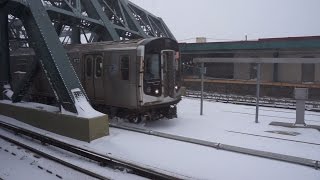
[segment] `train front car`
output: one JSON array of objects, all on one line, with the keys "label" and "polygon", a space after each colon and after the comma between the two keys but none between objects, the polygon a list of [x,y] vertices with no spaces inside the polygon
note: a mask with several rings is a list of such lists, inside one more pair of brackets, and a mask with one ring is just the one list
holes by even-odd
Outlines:
[{"label": "train front car", "polygon": [[148,120],[156,120],[165,117],[170,119],[177,117],[177,104],[181,99],[181,65],[179,55],[179,47],[177,41],[167,38],[154,38],[150,39],[145,39],[138,47],[138,55],[137,59],[140,59],[139,94],[139,100],[140,108],[143,113],[142,117],[146,118]]}]

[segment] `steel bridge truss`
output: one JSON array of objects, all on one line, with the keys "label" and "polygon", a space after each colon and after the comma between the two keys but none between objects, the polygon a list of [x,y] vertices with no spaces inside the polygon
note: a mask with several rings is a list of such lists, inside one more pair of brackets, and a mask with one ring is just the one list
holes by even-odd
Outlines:
[{"label": "steel bridge truss", "polygon": [[[174,37],[162,19],[148,12],[142,8],[132,3],[125,0],[45,0],[41,0],[51,20],[60,39],[63,44],[71,44],[88,43],[102,41],[116,41],[152,37],[169,37],[174,39]],[[28,47],[27,38],[23,25],[19,19],[11,15],[9,16],[10,40],[10,44],[12,49],[19,47]]]},{"label": "steel bridge truss", "polygon": [[[86,94],[70,62],[63,44],[77,44],[104,41],[119,41],[152,37],[169,37],[174,39],[174,37],[161,18],[155,16],[138,6],[126,0],[20,0],[0,0],[0,38],[1,42],[0,51],[0,90],[11,83],[10,70],[10,52],[20,48],[30,47],[34,49],[36,56],[40,58],[32,63],[32,67],[26,73],[24,77],[18,84],[12,97],[12,102],[19,102],[26,94],[33,81],[35,76],[39,71],[39,65],[43,68],[59,103],[66,110],[77,113],[75,105],[78,97],[83,97],[87,99]],[[0,94],[0,99],[4,97]]]}]

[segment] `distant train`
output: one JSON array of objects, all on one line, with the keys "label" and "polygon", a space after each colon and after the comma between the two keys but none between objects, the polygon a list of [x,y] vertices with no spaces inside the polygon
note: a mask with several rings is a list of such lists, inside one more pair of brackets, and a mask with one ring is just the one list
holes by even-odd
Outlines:
[{"label": "distant train", "polygon": [[[128,119],[131,122],[138,123],[144,120],[155,120],[165,117],[170,119],[177,117],[177,110],[176,105],[181,99],[181,66],[179,54],[179,47],[177,41],[167,38],[150,38],[148,39],[133,40],[121,42],[104,42],[74,45],[69,45],[65,46],[70,60],[81,82],[84,87],[92,105],[98,110],[107,113],[112,117],[115,116]],[[16,82],[23,77],[25,73],[30,66],[31,62],[37,58],[33,50],[28,48],[24,48],[11,52],[11,71],[14,82]],[[43,70],[37,76],[33,86],[30,91],[30,100],[39,102],[43,102],[51,104],[55,103],[53,92],[50,87]]]}]

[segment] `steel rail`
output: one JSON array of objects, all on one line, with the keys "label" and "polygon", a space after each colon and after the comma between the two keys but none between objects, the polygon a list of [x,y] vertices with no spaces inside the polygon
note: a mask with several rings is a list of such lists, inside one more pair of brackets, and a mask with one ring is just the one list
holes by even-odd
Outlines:
[{"label": "steel rail", "polygon": [[111,127],[129,131],[145,134],[163,138],[168,139],[174,140],[182,142],[194,144],[198,145],[217,149],[222,150],[249,155],[269,159],[286,162],[289,163],[311,167],[315,168],[316,170],[320,169],[320,162],[319,160],[315,160],[304,158],[293,156],[270,152],[246,148],[230,145],[215,142],[211,142],[192,138],[186,137],[170,134],[160,132],[146,129],[139,128],[126,126],[123,126],[112,123],[109,124],[110,128]]},{"label": "steel rail", "polygon": [[47,153],[45,153],[39,150],[27,145],[12,139],[4,136],[0,134],[0,138],[6,141],[14,144],[30,151],[45,158],[53,161],[70,168],[87,175],[92,177],[95,178],[103,180],[108,180],[111,179],[93,172],[86,169],[80,167],[68,162],[53,156]]},{"label": "steel rail", "polygon": [[15,133],[24,135],[40,141],[43,143],[51,145],[67,151],[81,156],[97,162],[100,164],[111,167],[120,167],[128,169],[133,174],[143,177],[151,179],[163,180],[172,179],[183,179],[187,178],[180,175],[174,174],[170,172],[170,174],[162,172],[158,168],[157,170],[149,167],[145,167],[129,162],[116,158],[85,149],[69,143],[64,142],[35,132],[19,127],[4,122],[0,122],[0,127],[15,132]]}]

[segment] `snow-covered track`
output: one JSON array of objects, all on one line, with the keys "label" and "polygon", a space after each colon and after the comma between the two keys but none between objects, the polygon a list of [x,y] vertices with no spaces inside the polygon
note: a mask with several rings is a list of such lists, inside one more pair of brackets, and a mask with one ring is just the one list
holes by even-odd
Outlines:
[{"label": "snow-covered track", "polygon": [[[145,178],[161,180],[164,179],[183,179],[182,175],[171,174],[173,173],[163,171],[159,169],[151,168],[146,166],[134,164],[134,163],[112,157],[96,152],[68,143],[46,136],[26,129],[9,124],[8,123],[0,122],[0,127],[7,130],[14,132],[16,134],[20,134],[37,140],[44,144],[50,145],[64,150],[69,152],[86,158],[99,163],[99,164],[113,168],[122,168],[126,169],[131,173]],[[91,176],[95,177],[99,179],[109,179],[106,177],[98,176],[100,175],[95,176],[92,173]],[[11,138],[5,137],[8,141]],[[20,145],[24,145],[21,142]],[[15,144],[19,142],[14,142]]]},{"label": "snow-covered track", "polygon": [[194,144],[198,145],[217,149],[222,150],[238,153],[254,156],[281,161],[294,164],[301,165],[314,168],[319,171],[320,167],[320,162],[319,160],[315,160],[304,158],[293,156],[270,152],[252,149],[234,146],[215,142],[211,142],[192,138],[186,137],[170,134],[159,132],[151,130],[134,127],[130,127],[126,125],[120,125],[112,123],[109,124],[110,128],[111,127],[129,131],[145,134],[158,137],[174,140],[182,142]]},{"label": "snow-covered track", "polygon": [[47,153],[41,151],[30,146],[17,141],[11,138],[6,137],[2,135],[0,135],[0,138],[6,141],[21,147],[30,151],[36,154],[53,161],[58,163],[62,165],[70,168],[94,178],[106,180],[111,179],[106,177],[105,177],[93,172],[83,168],[73,165],[73,164],[55,157]]}]

